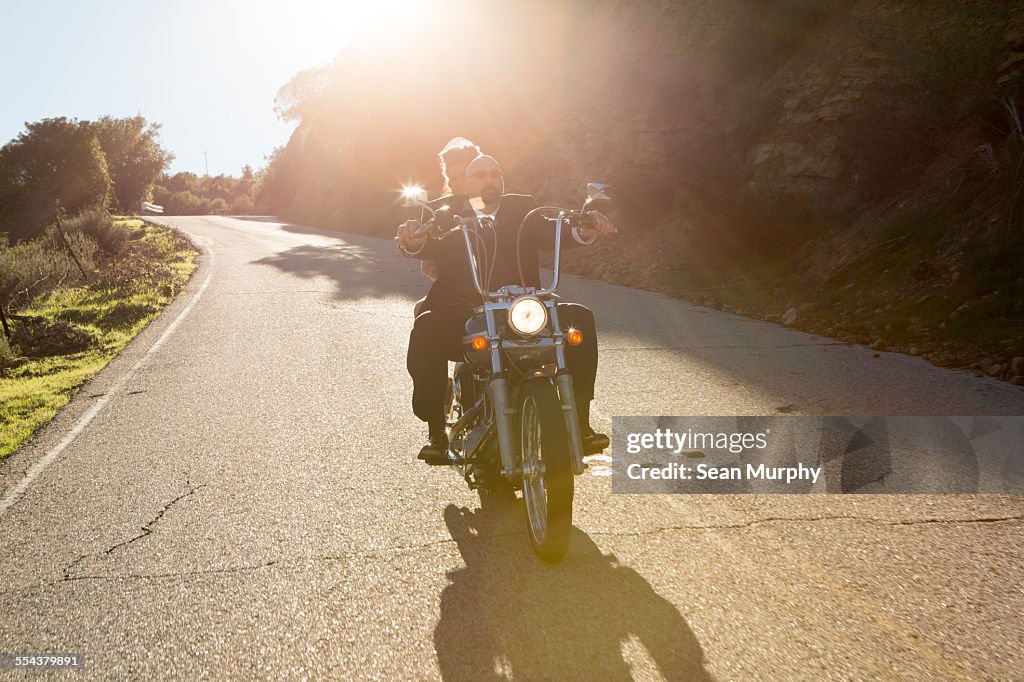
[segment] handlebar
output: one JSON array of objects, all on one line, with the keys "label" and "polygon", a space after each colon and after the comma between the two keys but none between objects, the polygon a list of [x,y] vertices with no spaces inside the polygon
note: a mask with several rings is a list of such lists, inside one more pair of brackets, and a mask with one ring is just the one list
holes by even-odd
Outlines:
[{"label": "handlebar", "polygon": [[[493,298],[499,296],[500,292],[491,292],[486,290],[485,282],[481,282],[480,265],[473,246],[471,232],[475,235],[480,227],[493,227],[493,219],[488,216],[480,217],[475,216],[467,217],[451,215],[453,226],[445,230],[437,230],[435,220],[437,212],[425,206],[432,212],[432,219],[418,228],[414,234],[418,236],[426,235],[431,239],[441,240],[456,232],[462,232],[471,268],[474,285],[478,293],[484,298]],[[527,213],[520,224],[516,242],[517,264],[520,276],[520,281],[525,287],[525,278],[523,274],[520,249],[520,239],[523,228],[534,214],[545,211],[559,211],[555,227],[553,278],[551,285],[536,292],[540,296],[548,295],[555,291],[559,284],[562,231],[563,225],[573,223],[584,215],[584,210],[569,210],[551,206],[541,206]]]},{"label": "handlebar", "polygon": [[[493,228],[493,220],[490,216],[478,217],[465,217],[449,213],[452,227],[445,229],[439,225],[437,218],[441,210],[433,208],[424,201],[416,200],[414,203],[430,213],[431,219],[419,227],[413,234],[418,237],[426,235],[431,239],[442,240],[458,230],[462,232],[470,263],[475,288],[482,298],[495,298],[501,295],[500,291],[490,292],[485,289],[489,282],[482,283],[479,263],[473,247],[470,232],[479,239],[478,231],[482,227]],[[551,294],[557,287],[559,282],[562,227],[567,224],[572,226],[587,213],[590,205],[595,198],[608,198],[602,193],[606,186],[602,185],[587,185],[591,195],[578,210],[573,210],[550,206],[537,207],[526,214],[519,226],[516,242],[516,255],[521,284],[525,287],[520,248],[520,239],[526,223],[534,214],[545,211],[558,213],[555,229],[553,280],[550,286],[535,292],[541,296]]]}]

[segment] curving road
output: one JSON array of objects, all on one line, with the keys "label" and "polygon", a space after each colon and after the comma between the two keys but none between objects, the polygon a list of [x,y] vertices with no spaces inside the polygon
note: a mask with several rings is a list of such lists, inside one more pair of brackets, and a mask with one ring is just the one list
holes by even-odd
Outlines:
[{"label": "curving road", "polygon": [[[342,679],[894,679],[1020,679],[1024,664],[1024,498],[1008,496],[628,496],[611,494],[608,476],[579,478],[571,552],[560,566],[543,565],[530,552],[519,507],[512,503],[481,504],[454,473],[414,461],[424,431],[411,415],[404,357],[413,301],[426,289],[416,263],[399,257],[390,242],[256,219],[166,218],[195,239],[205,252],[200,267],[183,294],[34,439],[0,466],[0,653],[75,652],[87,657],[81,679],[337,678]],[[734,414],[1024,414],[1024,392],[1005,384],[932,367],[920,359],[872,351],[701,308],[656,294],[572,278],[561,292],[594,308],[602,337],[595,423],[609,429],[611,415]]]}]

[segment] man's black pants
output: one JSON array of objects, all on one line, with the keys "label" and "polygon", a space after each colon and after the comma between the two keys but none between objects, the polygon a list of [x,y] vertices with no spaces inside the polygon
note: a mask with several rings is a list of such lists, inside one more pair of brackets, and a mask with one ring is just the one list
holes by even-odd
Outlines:
[{"label": "man's black pants", "polygon": [[[437,428],[444,425],[444,401],[448,376],[448,361],[460,361],[464,360],[462,339],[465,334],[465,322],[472,314],[472,309],[464,306],[452,305],[429,309],[416,317],[410,336],[407,358],[407,368],[414,382],[413,410],[418,418]],[[577,405],[587,405],[594,399],[594,388],[598,359],[595,319],[591,310],[579,304],[560,303],[556,306],[559,323],[563,330],[573,327],[583,332],[583,342],[578,346],[565,345],[567,367],[572,374]]]}]

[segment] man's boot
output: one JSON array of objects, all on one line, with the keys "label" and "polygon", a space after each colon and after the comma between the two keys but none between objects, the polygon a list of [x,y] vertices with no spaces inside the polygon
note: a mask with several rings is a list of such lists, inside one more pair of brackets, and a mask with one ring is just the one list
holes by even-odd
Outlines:
[{"label": "man's boot", "polygon": [[442,421],[442,424],[430,426],[429,432],[428,441],[421,449],[418,455],[418,459],[433,465],[452,463],[447,454],[449,444],[445,428]]},{"label": "man's boot", "polygon": [[584,456],[598,454],[600,453],[610,445],[610,440],[607,435],[595,432],[589,423],[590,405],[590,401],[577,401],[577,407],[581,436],[581,443]]}]

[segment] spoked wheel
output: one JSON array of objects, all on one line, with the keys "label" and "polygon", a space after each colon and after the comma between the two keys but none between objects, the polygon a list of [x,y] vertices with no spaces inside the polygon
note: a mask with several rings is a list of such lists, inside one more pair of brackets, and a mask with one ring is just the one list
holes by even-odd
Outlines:
[{"label": "spoked wheel", "polygon": [[519,391],[518,412],[520,418],[519,441],[522,453],[524,506],[531,543],[536,554],[545,561],[554,562],[561,560],[567,550],[571,530],[574,484],[567,433],[561,407],[555,387],[546,380],[534,380],[523,384]]}]

